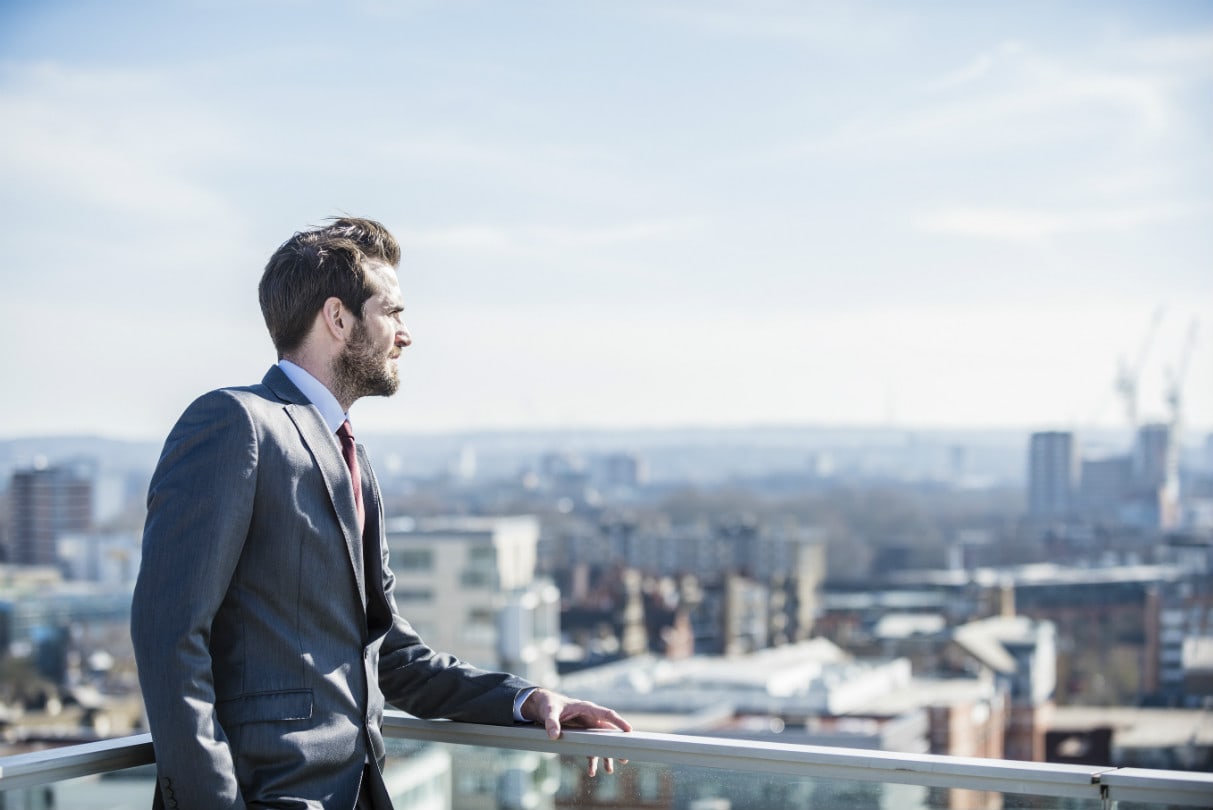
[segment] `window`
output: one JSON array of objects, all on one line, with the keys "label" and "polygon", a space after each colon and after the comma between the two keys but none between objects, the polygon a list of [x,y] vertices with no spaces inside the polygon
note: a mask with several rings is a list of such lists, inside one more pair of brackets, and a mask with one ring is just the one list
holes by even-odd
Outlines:
[{"label": "window", "polygon": [[399,571],[428,571],[433,570],[434,564],[432,549],[401,549],[392,554],[391,563],[392,568]]},{"label": "window", "polygon": [[496,588],[498,584],[497,572],[491,569],[471,568],[466,568],[461,573],[461,585],[465,587],[476,588]]},{"label": "window", "polygon": [[497,559],[496,547],[491,546],[474,546],[469,548],[468,555],[470,562],[482,564],[495,564]]},{"label": "window", "polygon": [[496,613],[493,609],[479,608],[472,608],[467,612],[466,621],[462,628],[461,638],[468,643],[482,645],[494,643],[497,635],[496,628]]},{"label": "window", "polygon": [[496,620],[496,612],[488,608],[473,608],[468,611],[468,622],[471,624],[494,625]]}]

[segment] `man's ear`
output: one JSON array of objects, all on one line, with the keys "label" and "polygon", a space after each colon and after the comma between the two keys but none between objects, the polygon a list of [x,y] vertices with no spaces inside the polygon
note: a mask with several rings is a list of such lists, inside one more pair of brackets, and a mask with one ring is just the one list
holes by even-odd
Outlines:
[{"label": "man's ear", "polygon": [[347,330],[351,324],[352,315],[344,305],[340,298],[334,296],[326,299],[322,306],[319,316],[322,320],[325,328],[333,339],[342,343],[346,340]]}]

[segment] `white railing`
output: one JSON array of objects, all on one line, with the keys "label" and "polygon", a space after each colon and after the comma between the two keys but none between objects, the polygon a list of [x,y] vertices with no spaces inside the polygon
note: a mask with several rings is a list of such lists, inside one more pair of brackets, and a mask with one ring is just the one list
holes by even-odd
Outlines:
[{"label": "white railing", "polygon": [[[420,720],[389,711],[384,722],[384,736],[463,745],[549,752],[572,756],[602,756],[635,761],[781,775],[906,784],[1094,800],[1109,804],[1120,800],[1153,804],[1213,807],[1213,774],[1130,768],[1114,768],[873,751],[640,732],[624,734],[589,731],[567,731],[559,741],[550,740],[541,729],[530,727],[504,727]],[[0,791],[40,785],[152,763],[154,759],[150,735],[145,734],[0,758]]]}]

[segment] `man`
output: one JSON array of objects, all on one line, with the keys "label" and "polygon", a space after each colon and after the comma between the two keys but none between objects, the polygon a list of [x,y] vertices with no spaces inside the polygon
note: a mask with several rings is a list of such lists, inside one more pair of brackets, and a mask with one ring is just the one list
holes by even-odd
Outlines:
[{"label": "man", "polygon": [[191,404],[168,436],[150,487],[141,566],[132,608],[132,634],[157,761],[156,805],[180,808],[391,808],[381,773],[384,751],[380,728],[385,700],[414,715],[499,724],[541,722],[554,738],[564,725],[630,731],[628,723],[611,710],[541,689],[508,674],[483,671],[428,648],[397,611],[384,536],[381,494],[366,454],[353,440],[347,411],[361,396],[390,396],[400,386],[396,360],[411,341],[402,319],[403,304],[395,272],[400,248],[383,226],[370,220],[340,219],[323,228],[297,234],[274,252],[258,288],[263,314],[280,360],[258,385],[212,391]]}]

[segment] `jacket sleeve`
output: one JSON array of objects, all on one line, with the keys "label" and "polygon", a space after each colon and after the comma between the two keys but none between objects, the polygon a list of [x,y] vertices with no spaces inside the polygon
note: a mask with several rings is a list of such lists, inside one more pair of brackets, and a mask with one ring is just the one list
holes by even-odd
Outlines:
[{"label": "jacket sleeve", "polygon": [[249,529],[255,495],[258,459],[257,432],[245,409],[230,393],[219,391],[201,397],[186,410],[168,437],[149,489],[141,566],[133,596],[131,632],[157,763],[159,786],[169,807],[183,808],[244,808],[230,746],[216,715],[210,637],[213,620],[226,595]]},{"label": "jacket sleeve", "polygon": [[393,594],[395,579],[388,565],[388,550],[383,543],[382,552],[383,583],[392,614],[393,623],[381,644],[379,662],[379,684],[386,700],[398,708],[422,718],[440,718],[495,725],[512,725],[515,721],[513,711],[515,699],[521,690],[532,688],[534,684],[507,673],[482,670],[445,653],[437,652],[426,645],[408,622],[400,616]]}]

